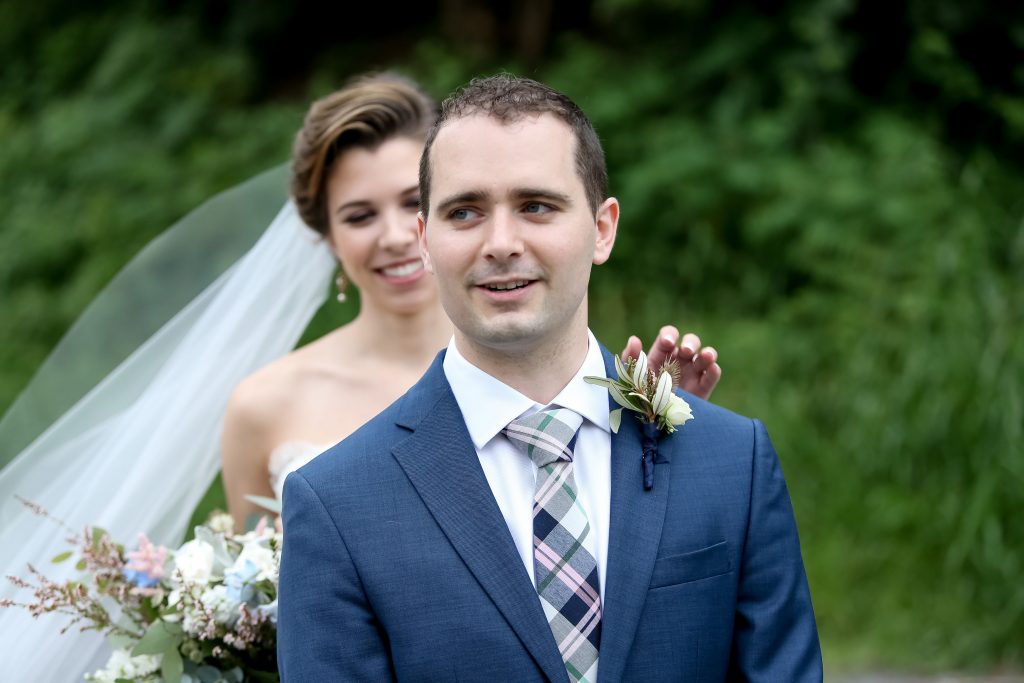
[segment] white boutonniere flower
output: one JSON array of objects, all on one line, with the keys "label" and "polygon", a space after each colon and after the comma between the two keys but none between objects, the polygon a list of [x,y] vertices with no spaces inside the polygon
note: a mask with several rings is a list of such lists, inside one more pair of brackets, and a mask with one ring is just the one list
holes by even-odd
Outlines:
[{"label": "white boutonniere flower", "polygon": [[610,413],[610,424],[613,432],[617,432],[621,422],[623,409],[635,412],[641,421],[657,425],[658,429],[668,435],[693,418],[689,404],[673,392],[678,384],[678,366],[673,362],[666,363],[657,375],[649,366],[646,354],[641,351],[637,359],[630,358],[625,363],[616,356],[615,362],[618,379],[590,376],[584,378],[586,382],[606,387],[615,402],[622,407]]},{"label": "white boutonniere flower", "polygon": [[609,422],[612,432],[617,433],[621,423],[623,409],[634,412],[643,425],[643,453],[642,464],[645,490],[653,488],[653,466],[657,453],[657,441],[662,436],[668,435],[693,418],[691,408],[685,400],[673,392],[678,385],[679,370],[676,362],[667,362],[657,374],[650,368],[646,354],[642,350],[637,358],[630,358],[625,362],[615,357],[617,380],[605,377],[588,376],[584,378],[585,382],[605,387],[613,399],[621,407],[610,412]]}]

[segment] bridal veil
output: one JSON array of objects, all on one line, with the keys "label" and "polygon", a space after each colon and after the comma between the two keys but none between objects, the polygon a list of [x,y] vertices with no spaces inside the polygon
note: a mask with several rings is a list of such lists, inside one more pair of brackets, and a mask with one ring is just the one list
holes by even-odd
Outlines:
[{"label": "bridal veil", "polygon": [[[173,546],[181,541],[191,514],[219,470],[218,444],[226,403],[231,390],[244,376],[293,348],[311,318],[326,298],[335,260],[321,237],[303,225],[285,193],[286,169],[281,166],[213,198],[156,238],[114,278],[64,337],[0,422],[0,567],[3,575],[26,576],[29,562],[53,579],[65,579],[74,568],[48,561],[67,547],[67,531],[25,508],[15,496],[33,501],[76,531],[89,524],[105,528],[120,542],[131,543],[144,531],[155,543]],[[105,659],[103,639],[94,633],[59,633],[67,618],[47,614],[34,621],[23,609],[0,609],[1,668],[7,681],[78,681],[86,667],[97,668]],[[3,580],[0,597],[25,602],[33,597]]]}]

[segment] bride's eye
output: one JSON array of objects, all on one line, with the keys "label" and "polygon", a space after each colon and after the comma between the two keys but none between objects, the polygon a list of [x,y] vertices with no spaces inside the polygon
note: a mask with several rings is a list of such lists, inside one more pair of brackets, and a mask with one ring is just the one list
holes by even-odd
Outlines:
[{"label": "bride's eye", "polygon": [[342,222],[349,225],[356,226],[361,226],[367,224],[373,219],[374,215],[372,212],[360,212],[345,217]]},{"label": "bride's eye", "polygon": [[419,211],[421,206],[420,196],[416,195],[418,196],[408,198],[405,202],[404,205],[405,208],[415,211]]}]

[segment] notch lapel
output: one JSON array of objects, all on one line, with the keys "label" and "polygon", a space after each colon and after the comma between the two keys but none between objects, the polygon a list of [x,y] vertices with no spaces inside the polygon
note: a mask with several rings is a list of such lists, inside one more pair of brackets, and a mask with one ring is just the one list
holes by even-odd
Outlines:
[{"label": "notch lapel", "polygon": [[538,597],[483,472],[457,403],[443,372],[441,353],[425,377],[405,398],[408,408],[399,423],[414,430],[410,437],[393,447],[393,454],[451,544],[548,678],[553,681],[565,681],[567,674]]},{"label": "notch lapel", "polygon": [[[645,491],[643,487],[641,463],[642,448],[640,422],[628,414],[624,414],[619,431],[611,438],[611,496],[606,588],[603,592],[602,631],[600,647],[599,681],[617,681],[621,679],[646,599],[662,533],[670,481],[670,464],[664,454],[660,453],[655,465],[653,490]],[[613,357],[603,348],[607,376],[615,377]],[[610,401],[610,408],[619,407]]]}]

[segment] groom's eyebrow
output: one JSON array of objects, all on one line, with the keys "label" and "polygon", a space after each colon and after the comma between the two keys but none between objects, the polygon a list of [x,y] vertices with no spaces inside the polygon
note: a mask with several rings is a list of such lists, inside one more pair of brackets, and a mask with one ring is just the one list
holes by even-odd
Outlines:
[{"label": "groom's eyebrow", "polygon": [[513,198],[519,200],[536,200],[545,201],[566,206],[571,206],[573,202],[570,196],[566,194],[551,190],[539,188],[518,188],[511,193]]},{"label": "groom's eyebrow", "polygon": [[437,212],[443,215],[459,204],[480,202],[487,198],[488,194],[481,190],[471,190],[456,194],[441,201],[437,206]]}]

